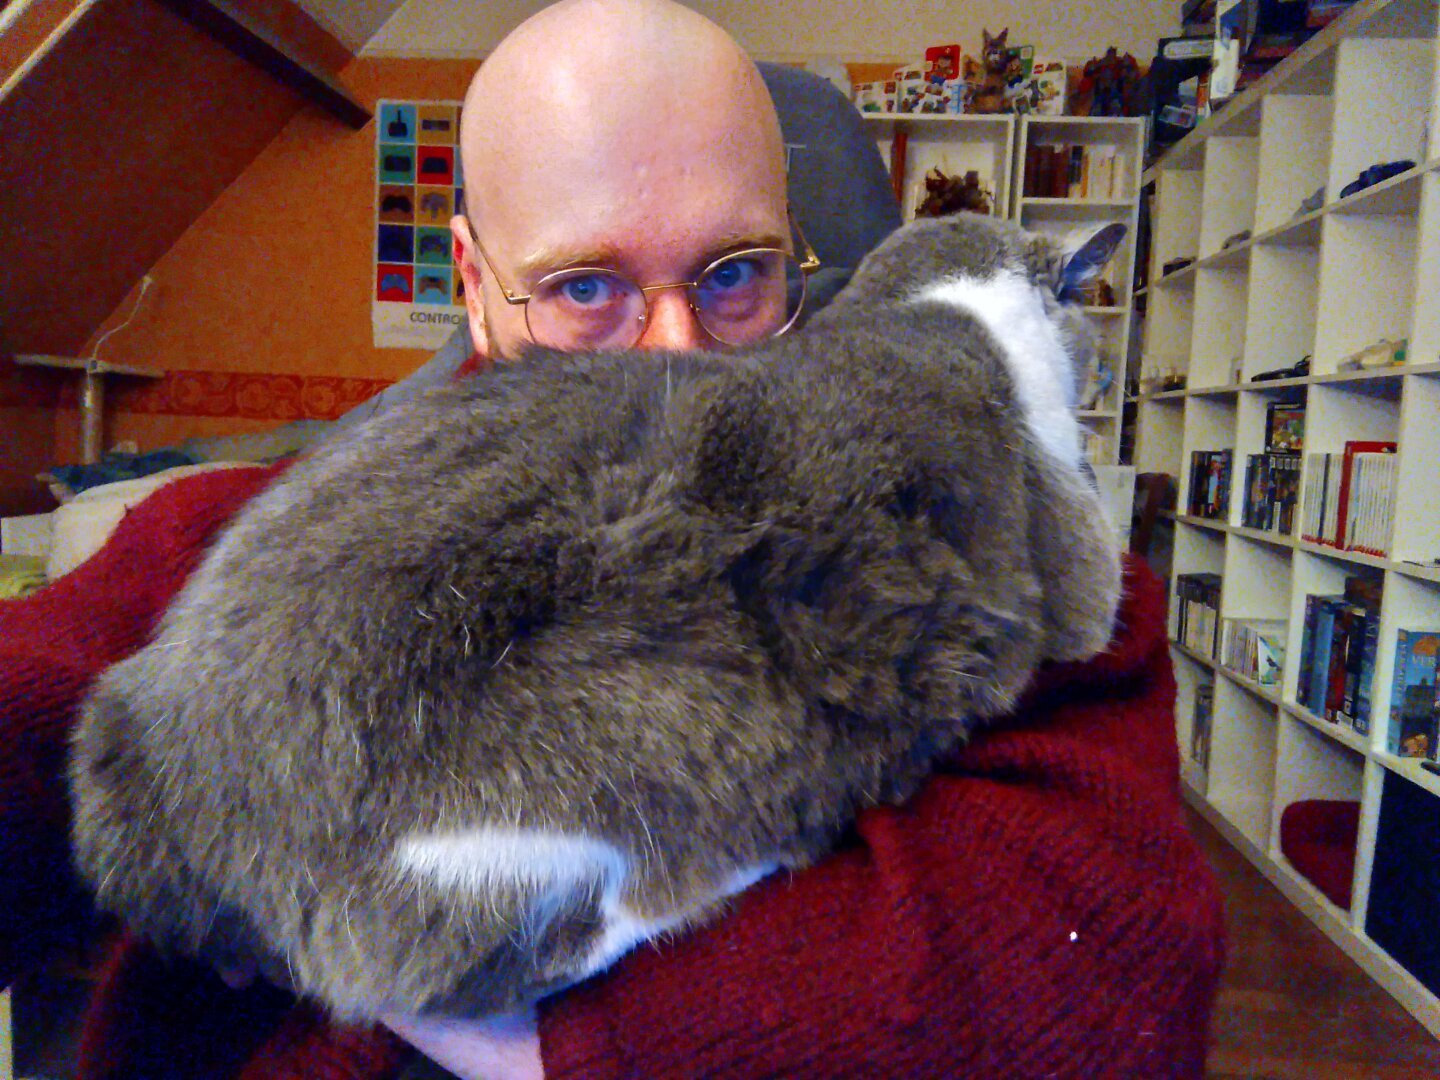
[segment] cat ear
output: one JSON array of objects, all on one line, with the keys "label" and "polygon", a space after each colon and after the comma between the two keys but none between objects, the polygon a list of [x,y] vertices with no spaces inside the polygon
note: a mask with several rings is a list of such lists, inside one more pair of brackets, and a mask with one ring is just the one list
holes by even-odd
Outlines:
[{"label": "cat ear", "polygon": [[1127,231],[1127,227],[1121,223],[1109,223],[1092,233],[1082,233],[1072,238],[1064,246],[1066,253],[1060,272],[1056,291],[1057,299],[1069,302],[1077,299],[1082,288],[1100,274],[1117,250]]}]

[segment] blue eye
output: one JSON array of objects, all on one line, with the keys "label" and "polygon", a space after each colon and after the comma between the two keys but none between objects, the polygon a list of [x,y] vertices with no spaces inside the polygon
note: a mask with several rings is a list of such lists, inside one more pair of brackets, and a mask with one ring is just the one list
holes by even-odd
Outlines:
[{"label": "blue eye", "polygon": [[702,288],[711,288],[721,290],[730,290],[744,287],[753,283],[763,270],[760,260],[746,257],[729,259],[713,269],[700,284]]},{"label": "blue eye", "polygon": [[560,291],[566,300],[579,306],[588,306],[605,303],[610,299],[614,290],[614,285],[606,276],[598,274],[586,274],[567,279],[560,285]]}]

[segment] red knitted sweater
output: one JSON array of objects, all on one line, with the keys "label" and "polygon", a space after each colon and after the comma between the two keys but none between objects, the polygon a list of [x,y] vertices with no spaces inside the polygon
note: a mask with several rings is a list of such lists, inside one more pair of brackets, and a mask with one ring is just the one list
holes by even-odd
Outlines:
[{"label": "red knitted sweater", "polygon": [[[610,972],[541,1006],[540,1031],[546,1074],[552,1077],[1201,1076],[1210,1005],[1222,963],[1222,918],[1217,889],[1181,818],[1169,664],[1159,582],[1132,560],[1116,639],[1108,653],[1087,664],[1049,667],[1012,721],[967,749],[904,808],[867,811],[842,849],[810,871],[769,879],[742,896],[728,916],[675,942],[636,951]],[[139,648],[219,527],[274,475],[258,469],[203,474],[168,486],[131,513],[101,553],[55,585],[24,601],[0,602],[0,931],[0,986],[70,933],[85,906],[67,862],[66,735],[79,701],[98,671]],[[82,1050],[84,1076],[380,1078],[393,1075],[407,1051],[382,1030],[333,1027],[315,1010],[266,987],[234,992],[194,964],[162,962],[141,943],[127,941],[114,955],[90,1010]]]}]

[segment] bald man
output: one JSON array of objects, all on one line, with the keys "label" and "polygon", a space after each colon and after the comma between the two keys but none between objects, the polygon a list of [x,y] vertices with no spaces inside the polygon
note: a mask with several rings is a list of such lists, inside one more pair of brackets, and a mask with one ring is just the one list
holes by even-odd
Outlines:
[{"label": "bald man", "polygon": [[[497,361],[513,357],[529,341],[565,349],[570,342],[543,313],[537,289],[549,278],[575,268],[610,269],[644,292],[633,330],[597,344],[646,349],[710,349],[732,344],[713,331],[686,286],[734,251],[791,248],[783,141],[773,102],[753,62],[721,28],[670,0],[563,0],[521,23],[487,58],[466,92],[460,144],[466,180],[465,212],[452,218],[453,256],[463,278],[472,341],[477,354]],[[392,1029],[459,1077],[540,1077],[543,1073],[534,1016],[527,1014],[477,1025],[394,1017]],[[555,304],[594,300],[610,279],[579,278]],[[789,316],[777,316],[760,334],[781,330]]]},{"label": "bald man", "polygon": [[[515,304],[506,298],[530,295],[546,277],[576,266],[617,270],[649,300],[635,339],[604,344],[648,348],[711,348],[723,343],[705,324],[684,287],[653,288],[696,280],[718,257],[741,249],[789,247],[784,154],[780,129],[769,94],[755,66],[728,35],[706,19],[665,0],[568,0],[542,11],[511,33],[486,60],[465,97],[461,137],[468,212],[452,219],[453,251],[464,281],[471,333],[477,354],[501,360],[552,328],[538,312],[538,300]],[[566,340],[541,341],[564,348]]]}]

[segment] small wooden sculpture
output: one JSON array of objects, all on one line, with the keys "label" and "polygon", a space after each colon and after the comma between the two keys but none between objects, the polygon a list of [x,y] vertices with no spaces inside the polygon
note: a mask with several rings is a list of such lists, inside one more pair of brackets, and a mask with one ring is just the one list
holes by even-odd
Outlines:
[{"label": "small wooden sculpture", "polygon": [[950,176],[937,167],[933,167],[926,173],[925,180],[926,195],[916,209],[916,217],[938,217],[957,212],[965,211],[986,215],[991,214],[991,196],[981,183],[978,172],[972,170],[965,173],[964,177]]}]

